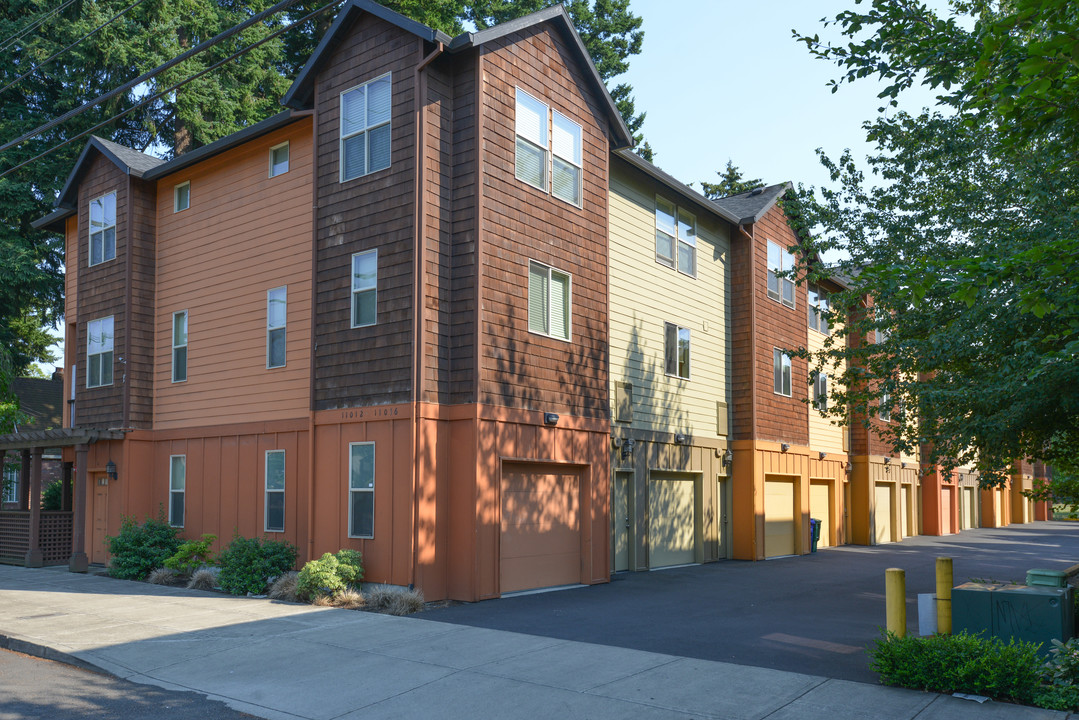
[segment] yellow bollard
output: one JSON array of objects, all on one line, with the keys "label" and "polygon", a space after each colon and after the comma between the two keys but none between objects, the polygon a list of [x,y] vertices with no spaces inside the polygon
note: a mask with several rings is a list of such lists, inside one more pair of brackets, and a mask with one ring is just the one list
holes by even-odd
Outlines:
[{"label": "yellow bollard", "polygon": [[905,637],[906,630],[905,579],[905,570],[897,568],[888,568],[886,572],[886,604],[887,630],[898,637]]},{"label": "yellow bollard", "polygon": [[937,630],[939,634],[948,635],[952,634],[952,615],[951,596],[953,584],[953,562],[951,557],[937,557],[936,562],[936,585],[937,607]]}]

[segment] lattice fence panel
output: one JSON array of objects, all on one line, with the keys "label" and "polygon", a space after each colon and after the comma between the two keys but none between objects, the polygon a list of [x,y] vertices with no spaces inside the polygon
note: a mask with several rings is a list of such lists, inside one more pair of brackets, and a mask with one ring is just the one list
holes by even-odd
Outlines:
[{"label": "lattice fence panel", "polygon": [[29,549],[29,511],[0,511],[0,560],[23,562],[26,554]]},{"label": "lattice fence panel", "polygon": [[41,512],[40,543],[44,563],[51,563],[66,562],[72,554],[72,541],[73,513],[69,511]]}]

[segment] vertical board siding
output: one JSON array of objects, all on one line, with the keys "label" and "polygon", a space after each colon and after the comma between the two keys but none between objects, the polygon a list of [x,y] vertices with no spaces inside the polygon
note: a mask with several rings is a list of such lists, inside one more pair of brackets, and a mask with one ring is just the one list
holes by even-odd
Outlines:
[{"label": "vertical board siding", "polygon": [[[481,402],[500,406],[559,411],[586,417],[609,417],[607,318],[607,153],[606,122],[595,95],[575,65],[563,40],[548,26],[538,26],[491,42],[485,49],[482,60],[487,89],[482,98],[483,143],[482,279],[483,292]],[[583,208],[578,208],[515,178],[515,87],[522,88],[582,126],[583,174]],[[529,258],[572,275],[571,341],[567,342],[528,332],[527,311]]]},{"label": "vertical board siding", "polygon": [[[633,389],[633,425],[616,422],[614,426],[708,437],[717,437],[716,401],[728,402],[729,372],[729,293],[727,279],[730,254],[729,236],[725,223],[688,204],[684,208],[697,217],[697,275],[695,279],[655,261],[655,194],[677,203],[678,197],[636,171],[617,161],[612,169],[610,203],[610,352],[611,376],[610,397],[614,400],[614,382],[629,382]],[[690,329],[690,380],[666,375],[664,326],[667,321]]]},{"label": "vertical board siding", "polygon": [[[159,429],[295,418],[309,411],[311,287],[311,186],[312,168],[310,120],[301,121],[161,179],[158,185],[158,240],[154,426]],[[287,285],[286,367],[266,369],[267,290]],[[188,310],[187,381],[172,383],[172,317],[180,310]],[[286,140],[290,143],[289,172],[268,178],[269,148]],[[174,214],[172,193],[175,183],[191,181],[191,208]]]},{"label": "vertical board siding", "polygon": [[[78,195],[77,271],[78,323],[75,341],[78,372],[76,391],[76,423],[81,427],[120,427],[124,421],[123,398],[124,366],[118,361],[128,354],[128,318],[125,310],[126,292],[126,263],[130,245],[128,224],[129,178],[124,172],[100,153],[96,153],[80,184]],[[116,258],[89,268],[89,202],[110,192],[116,192]],[[87,388],[87,322],[108,316],[114,316],[113,381],[112,386]]]},{"label": "vertical board siding", "polygon": [[[316,207],[316,295],[314,408],[321,409],[402,402],[411,400],[411,380],[413,280],[415,135],[414,70],[423,49],[421,42],[412,34],[364,12],[356,22],[348,42],[338,46],[317,76]],[[341,92],[392,72],[391,165],[387,169],[342,183],[339,174],[339,121]],[[351,254],[374,248],[378,249],[377,325],[351,329]]]}]

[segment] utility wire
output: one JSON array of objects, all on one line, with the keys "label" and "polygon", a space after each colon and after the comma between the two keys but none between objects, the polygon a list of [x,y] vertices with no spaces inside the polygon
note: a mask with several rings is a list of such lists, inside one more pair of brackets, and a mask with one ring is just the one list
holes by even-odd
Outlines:
[{"label": "utility wire", "polygon": [[24,35],[42,24],[45,20],[58,13],[76,1],[74,0],[68,0],[55,9],[7,39],[0,46],[0,51],[7,49],[12,44]]},{"label": "utility wire", "polygon": [[333,0],[298,20],[278,30],[264,38],[236,52],[191,76],[186,78],[164,90],[145,98],[129,108],[84,131],[9,169],[0,174],[0,179],[25,166],[54,152],[59,149],[95,131],[132,112],[138,108],[162,97],[187,84],[201,77],[240,56],[321,14],[327,10],[340,4],[341,0]]},{"label": "utility wire", "polygon": [[14,80],[0,90],[0,94],[6,91],[16,84],[28,77],[36,71],[46,66],[59,56],[87,39],[124,15],[131,10],[147,1],[145,0],[137,0],[137,1],[92,30],[75,41],[52,55],[42,62]]},{"label": "utility wire", "polygon": [[0,152],[7,150],[27,140],[47,131],[88,110],[129,90],[178,64],[263,20],[267,17],[286,9],[299,0],[282,0],[271,7],[224,31],[142,75],[102,95],[19,137],[0,146]]}]

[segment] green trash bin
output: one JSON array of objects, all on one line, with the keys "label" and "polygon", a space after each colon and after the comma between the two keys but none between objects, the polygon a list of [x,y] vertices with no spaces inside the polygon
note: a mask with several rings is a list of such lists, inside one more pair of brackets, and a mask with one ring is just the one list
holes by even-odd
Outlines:
[{"label": "green trash bin", "polygon": [[821,520],[810,518],[811,542],[811,552],[816,553],[821,531]]}]

